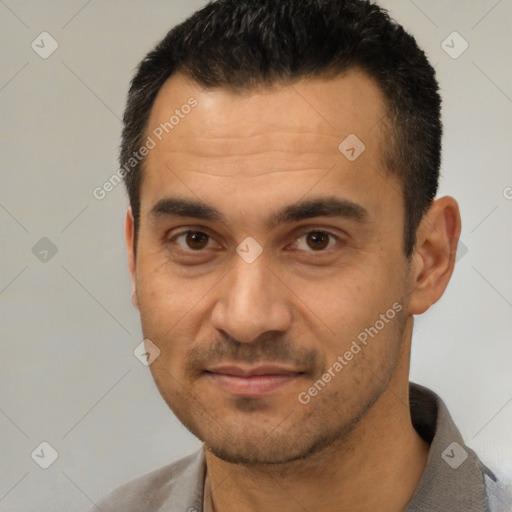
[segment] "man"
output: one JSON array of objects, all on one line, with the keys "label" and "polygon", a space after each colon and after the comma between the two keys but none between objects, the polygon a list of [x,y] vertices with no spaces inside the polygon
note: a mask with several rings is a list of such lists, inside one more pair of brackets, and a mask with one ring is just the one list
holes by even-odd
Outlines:
[{"label": "man", "polygon": [[134,304],[140,312],[148,362],[160,394],[183,424],[204,443],[197,453],[118,488],[96,507],[103,511],[405,511],[473,511],[508,510],[495,476],[464,443],[440,397],[408,380],[413,317],[424,312],[441,297],[452,274],[461,226],[457,202],[449,196],[436,199],[441,151],[440,99],[434,71],[413,39],[380,8],[364,0],[220,0],[206,6],[173,30],[142,62],[131,85],[124,121],[121,164],[132,206],[126,215],[126,236]]}]

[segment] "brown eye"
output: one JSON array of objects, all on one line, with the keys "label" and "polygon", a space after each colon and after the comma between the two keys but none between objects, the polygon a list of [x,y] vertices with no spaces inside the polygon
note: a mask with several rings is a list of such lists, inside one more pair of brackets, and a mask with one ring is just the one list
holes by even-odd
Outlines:
[{"label": "brown eye", "polygon": [[307,234],[307,240],[308,246],[315,250],[322,250],[327,247],[329,243],[329,239],[330,235],[326,233],[322,232],[317,232],[313,231]]},{"label": "brown eye", "polygon": [[175,238],[179,246],[186,250],[200,251],[201,250],[207,248],[211,237],[207,234],[203,232],[197,231],[188,231],[181,234]]},{"label": "brown eye", "polygon": [[186,238],[186,242],[190,248],[195,249],[193,250],[198,250],[202,249],[207,246],[209,238],[207,234],[200,232],[188,232]]},{"label": "brown eye", "polygon": [[296,248],[305,252],[323,252],[333,247],[339,241],[338,237],[328,232],[320,230],[311,230],[296,239]]}]

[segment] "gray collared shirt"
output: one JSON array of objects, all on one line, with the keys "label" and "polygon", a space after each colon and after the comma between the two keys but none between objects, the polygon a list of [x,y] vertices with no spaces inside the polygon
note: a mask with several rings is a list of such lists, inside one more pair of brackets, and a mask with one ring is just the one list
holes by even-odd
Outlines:
[{"label": "gray collared shirt", "polygon": [[[508,491],[499,483],[494,475],[465,444],[444,403],[436,394],[424,387],[410,383],[410,403],[412,423],[420,435],[431,444],[426,467],[418,486],[405,512],[511,512],[512,500]],[[134,480],[118,488],[89,511],[91,512],[203,512],[204,489],[206,473],[205,455],[202,447],[198,452]]]}]

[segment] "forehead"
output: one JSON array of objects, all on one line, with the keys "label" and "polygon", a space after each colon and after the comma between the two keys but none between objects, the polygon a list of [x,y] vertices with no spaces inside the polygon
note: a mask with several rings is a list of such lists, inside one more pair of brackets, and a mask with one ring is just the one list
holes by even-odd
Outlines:
[{"label": "forehead", "polygon": [[[251,137],[273,130],[281,130],[299,133],[330,136],[336,139],[356,132],[364,139],[378,125],[385,113],[385,98],[376,83],[365,73],[357,68],[353,68],[333,78],[320,78],[304,79],[288,84],[276,84],[236,90],[224,87],[205,88],[179,73],[170,77],[161,88],[152,107],[147,126],[148,134],[159,126],[169,122],[174,115],[169,132],[163,134],[169,146],[174,143],[183,144],[188,137],[205,138]],[[196,122],[184,122],[182,108],[188,112],[187,101],[194,99],[198,105],[192,109],[191,116]]]},{"label": "forehead", "polygon": [[375,82],[359,69],[352,69],[334,78],[302,80],[286,85],[278,85],[236,91],[225,88],[204,88],[178,73],[167,80],[159,92],[152,108],[145,135],[153,140],[154,146],[145,159],[141,201],[149,209],[166,194],[175,196],[177,189],[183,195],[225,208],[242,208],[234,201],[218,203],[220,195],[236,197],[247,207],[262,199],[270,203],[292,195],[296,201],[314,186],[318,193],[322,187],[330,192],[352,190],[352,195],[367,196],[386,173],[381,158],[381,147],[386,140],[382,122],[386,112],[385,99]]}]

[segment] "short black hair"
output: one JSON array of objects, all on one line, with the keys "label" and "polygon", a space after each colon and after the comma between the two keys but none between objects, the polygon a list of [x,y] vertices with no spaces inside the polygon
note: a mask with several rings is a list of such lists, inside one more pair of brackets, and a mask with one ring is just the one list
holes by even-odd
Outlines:
[{"label": "short black hair", "polygon": [[[120,161],[122,168],[144,143],[150,111],[160,88],[171,75],[180,72],[206,88],[223,87],[234,89],[250,89],[262,85],[291,84],[300,79],[322,76],[335,76],[352,68],[359,68],[375,81],[385,97],[387,113],[384,119],[387,141],[382,157],[387,169],[400,181],[405,207],[404,252],[410,259],[416,242],[416,230],[437,193],[441,155],[442,122],[440,118],[441,102],[434,70],[412,36],[390,17],[385,9],[367,0],[217,0],[208,4],[168,32],[165,37],[141,62],[131,83],[124,115]],[[123,173],[135,222],[135,236],[139,227],[140,199],[144,160],[140,159],[130,171]]]}]

